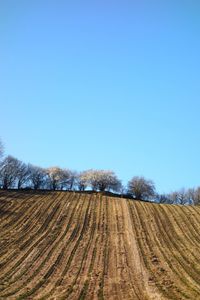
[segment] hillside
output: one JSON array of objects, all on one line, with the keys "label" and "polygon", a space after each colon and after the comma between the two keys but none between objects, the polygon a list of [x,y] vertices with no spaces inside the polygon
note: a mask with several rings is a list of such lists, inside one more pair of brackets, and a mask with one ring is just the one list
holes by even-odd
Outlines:
[{"label": "hillside", "polygon": [[68,192],[54,192],[10,191],[6,192],[0,191],[0,299],[101,299],[138,299],[142,300],[149,299],[200,299],[200,207],[161,205],[93,194]]}]

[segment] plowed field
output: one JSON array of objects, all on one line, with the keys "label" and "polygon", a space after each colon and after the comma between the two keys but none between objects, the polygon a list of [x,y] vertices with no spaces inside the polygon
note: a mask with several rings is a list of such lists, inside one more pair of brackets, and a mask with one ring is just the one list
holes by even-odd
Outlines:
[{"label": "plowed field", "polygon": [[200,207],[167,205],[162,205],[104,196],[100,194],[94,194],[67,192],[0,191],[0,299],[101,299],[134,299],[144,300],[151,299],[200,299]]}]

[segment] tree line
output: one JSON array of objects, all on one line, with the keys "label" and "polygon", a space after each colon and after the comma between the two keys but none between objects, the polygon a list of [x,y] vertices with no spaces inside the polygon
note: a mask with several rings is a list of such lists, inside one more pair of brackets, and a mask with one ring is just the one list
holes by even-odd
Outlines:
[{"label": "tree line", "polygon": [[89,188],[95,191],[110,191],[119,192],[122,190],[122,186],[121,182],[117,177],[113,171],[103,170],[89,170],[78,173],[78,172],[58,167],[43,168],[30,164],[26,164],[14,157],[9,155],[4,158],[0,163],[0,187],[5,190],[14,188],[19,189],[26,189],[28,188],[36,190],[40,189],[57,190],[77,190],[84,191]]},{"label": "tree line", "polygon": [[95,191],[99,191],[103,192],[107,191],[111,192],[115,192],[121,195],[135,199],[153,201],[160,203],[177,204],[193,204],[197,205],[200,204],[200,188],[184,190],[184,189],[167,194],[157,194],[154,182],[143,177],[135,176],[131,178],[126,187],[123,186],[121,181],[112,170],[87,170],[82,172],[78,172],[71,170],[58,167],[43,168],[31,164],[27,164],[10,155],[3,157],[3,146],[0,140],[0,188],[5,190],[10,189],[31,189],[38,190],[42,189],[49,190],[59,190],[76,191],[74,190],[84,191],[89,189]]},{"label": "tree line", "polygon": [[187,189],[183,188],[179,190],[171,192],[172,193],[166,194],[157,194],[155,200],[156,201],[160,203],[172,204],[189,205],[193,204],[196,205],[200,205],[200,187],[196,187],[198,188],[191,188]]}]

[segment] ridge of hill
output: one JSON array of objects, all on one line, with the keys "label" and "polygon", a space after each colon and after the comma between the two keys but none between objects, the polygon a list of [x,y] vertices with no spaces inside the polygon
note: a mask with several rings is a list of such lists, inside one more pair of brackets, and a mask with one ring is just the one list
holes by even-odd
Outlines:
[{"label": "ridge of hill", "polygon": [[200,299],[200,207],[157,204],[103,195],[99,193],[84,193],[41,191],[0,191],[0,299],[90,299],[133,299],[137,300],[166,299]]}]

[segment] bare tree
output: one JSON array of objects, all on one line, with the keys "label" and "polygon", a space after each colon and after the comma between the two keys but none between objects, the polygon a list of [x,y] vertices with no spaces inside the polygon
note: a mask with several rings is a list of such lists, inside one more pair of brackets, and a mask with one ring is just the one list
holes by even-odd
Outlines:
[{"label": "bare tree", "polygon": [[169,198],[171,202],[171,204],[178,204],[178,198],[179,194],[178,191],[173,191],[175,192],[171,192],[169,195]]},{"label": "bare tree", "polygon": [[128,191],[135,199],[142,200],[146,200],[154,196],[155,194],[155,186],[153,182],[153,181],[145,179],[146,178],[142,177],[134,176],[128,183]]},{"label": "bare tree", "polygon": [[186,192],[187,194],[188,204],[194,204],[195,200],[195,192],[196,192],[194,188],[189,188]]},{"label": "bare tree", "polygon": [[196,205],[200,205],[200,187],[199,187],[195,190],[194,201],[195,206]]},{"label": "bare tree", "polygon": [[160,203],[161,204],[170,204],[171,202],[169,196],[165,194],[157,194],[155,198],[156,198],[156,202]]},{"label": "bare tree", "polygon": [[47,186],[47,175],[46,170],[42,168],[37,166],[30,165],[28,166],[29,170],[29,181],[31,185],[35,190],[39,189],[44,188]]},{"label": "bare tree", "polygon": [[66,175],[68,176],[66,184],[66,189],[69,190],[75,190],[75,188],[77,183],[78,173],[75,171],[69,170],[65,170],[66,174],[67,173]]},{"label": "bare tree", "polygon": [[184,205],[188,203],[188,196],[187,191],[183,188],[177,192],[177,204]]},{"label": "bare tree", "polygon": [[159,203],[176,204],[184,205],[188,204],[197,204],[199,198],[199,204],[200,202],[200,188],[195,190],[194,188],[187,189],[183,188],[177,191],[174,191],[166,195],[157,195],[157,200]]},{"label": "bare tree", "polygon": [[158,195],[158,202],[160,203],[177,204],[184,205],[189,204],[193,204],[195,203],[196,191],[195,189],[187,189],[183,188],[177,191],[174,191],[170,193],[167,195]]},{"label": "bare tree", "polygon": [[16,183],[17,177],[18,176],[21,162],[17,159],[11,156],[8,156],[1,162],[0,167],[0,177],[1,185],[3,189],[7,189],[15,187]]},{"label": "bare tree", "polygon": [[29,165],[26,164],[20,161],[19,164],[19,166],[17,174],[17,188],[20,189],[24,187],[27,187],[28,185],[31,173],[31,169],[30,169]]},{"label": "bare tree", "polygon": [[68,169],[62,169],[62,174],[60,180],[60,188],[61,190],[65,189],[63,190],[69,190],[67,191],[75,189],[76,182],[77,178],[77,173],[74,171],[72,171]]}]

